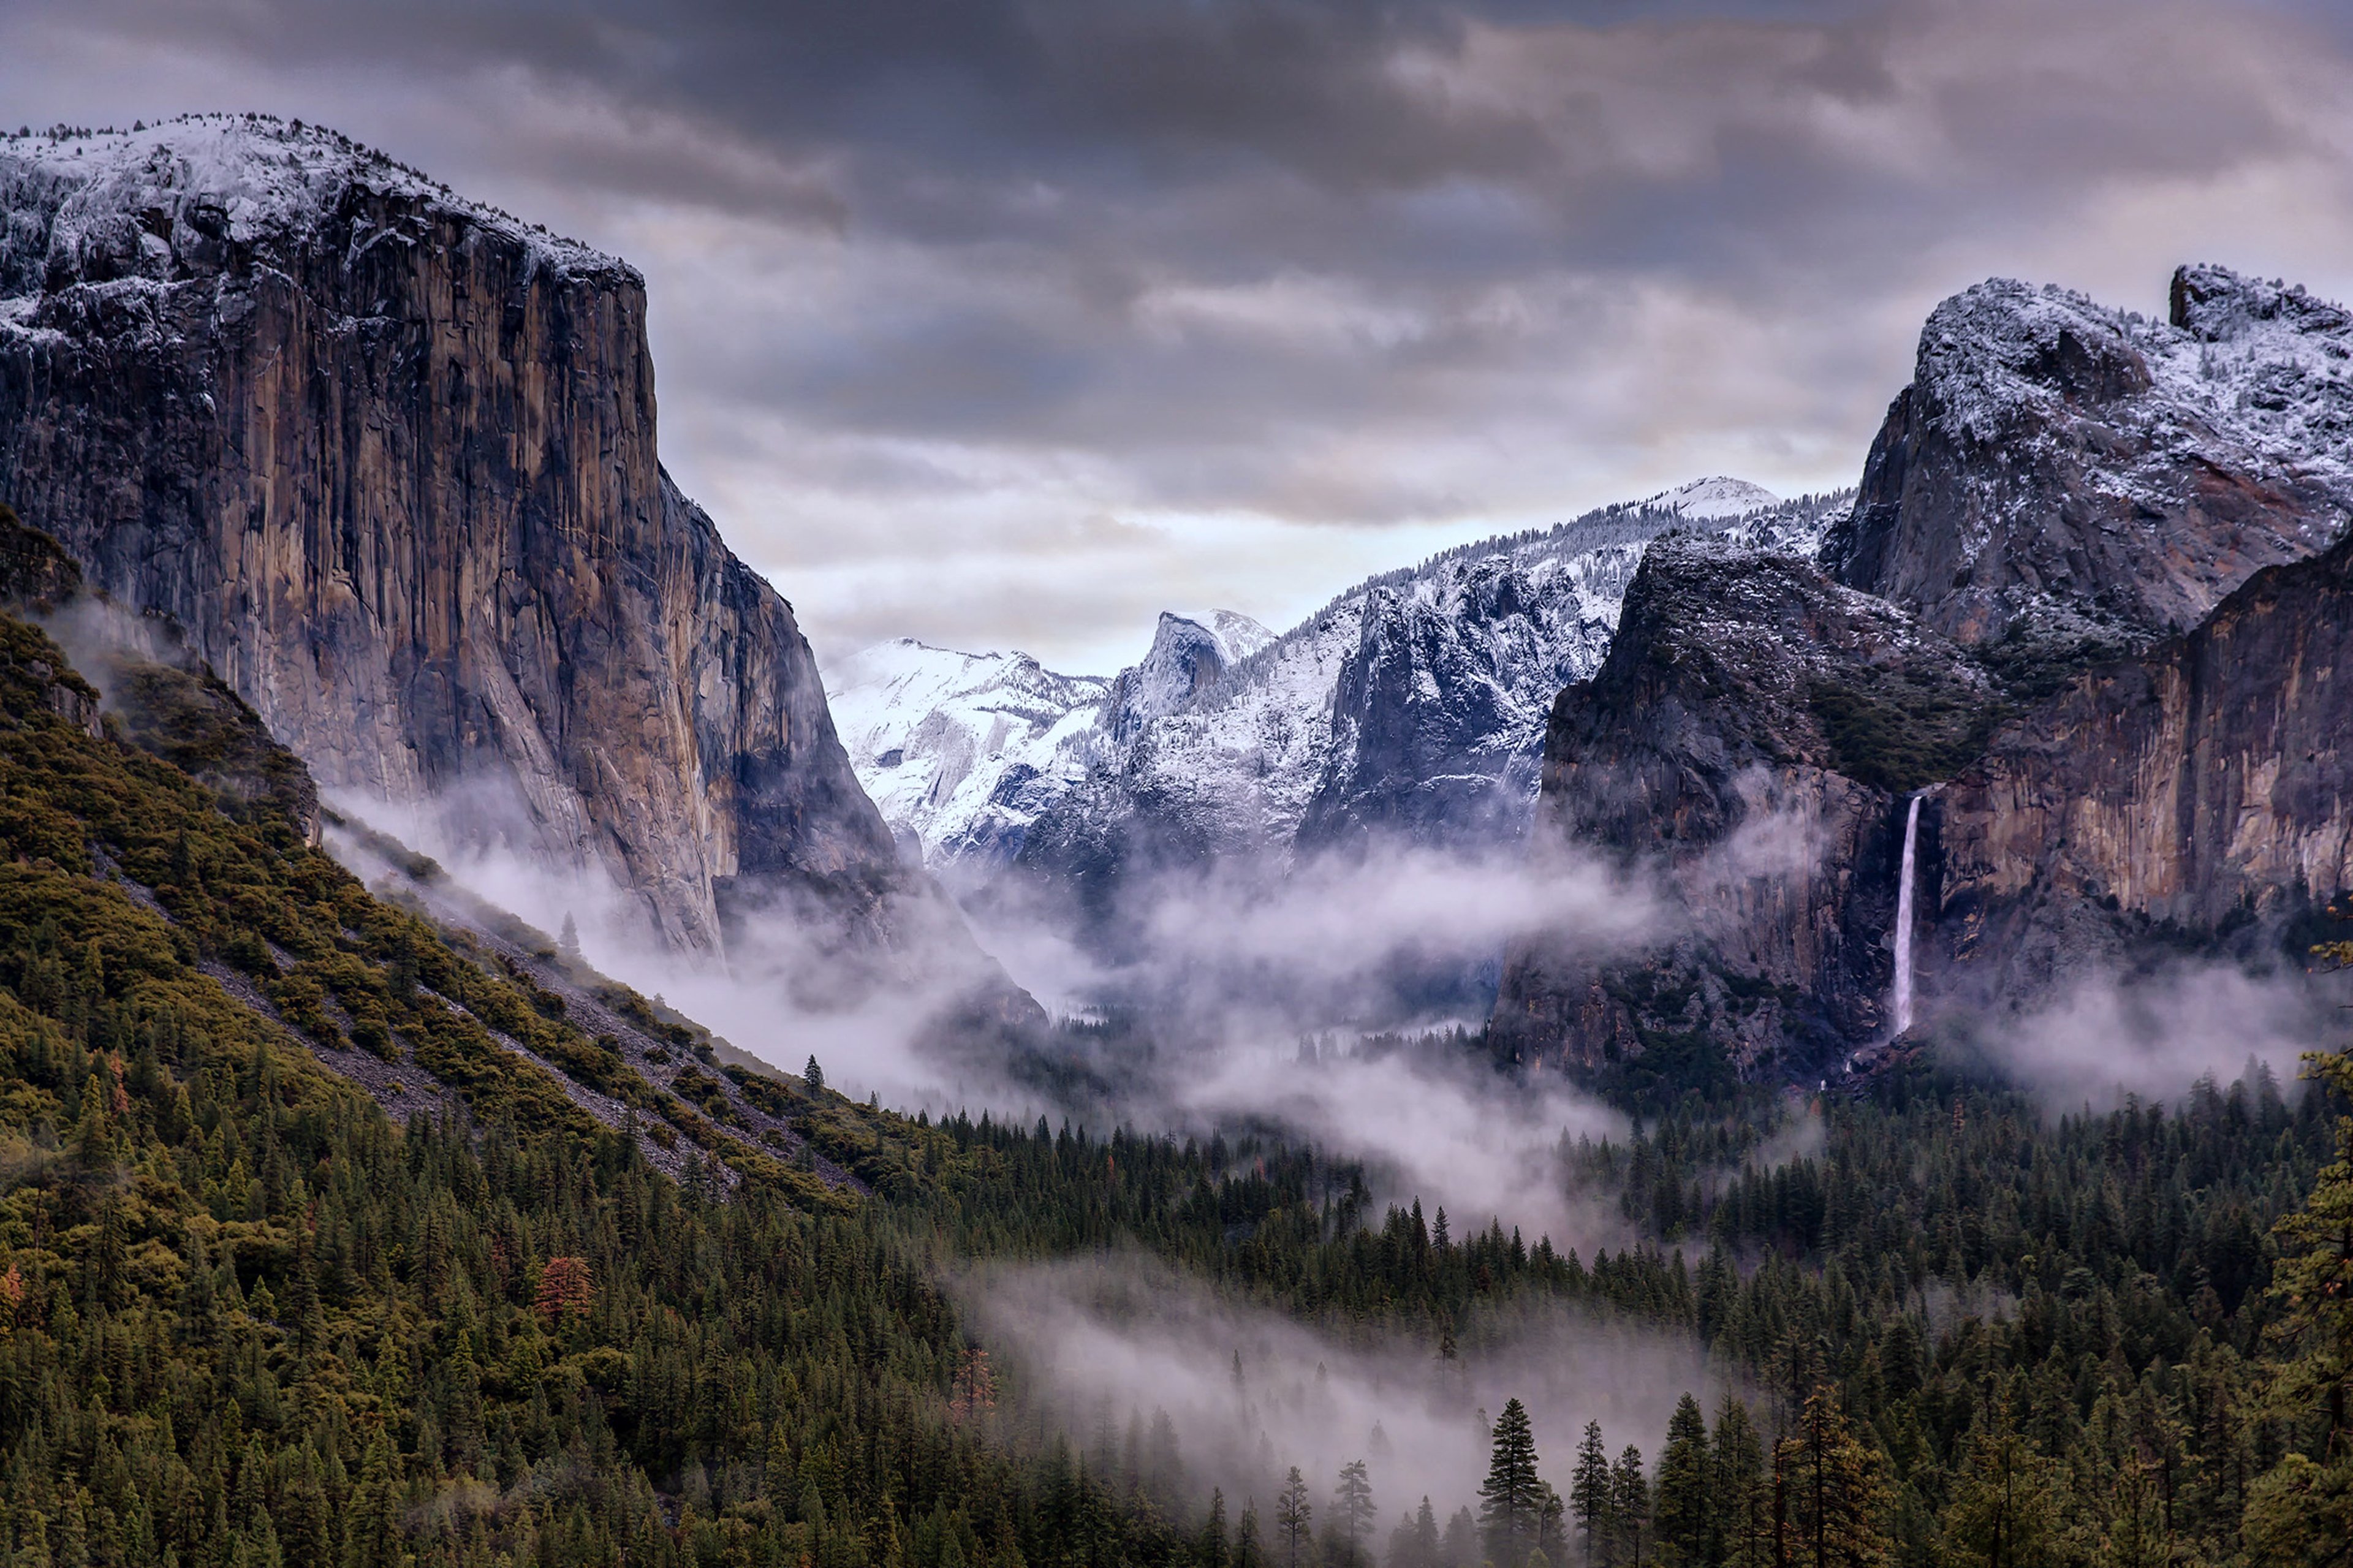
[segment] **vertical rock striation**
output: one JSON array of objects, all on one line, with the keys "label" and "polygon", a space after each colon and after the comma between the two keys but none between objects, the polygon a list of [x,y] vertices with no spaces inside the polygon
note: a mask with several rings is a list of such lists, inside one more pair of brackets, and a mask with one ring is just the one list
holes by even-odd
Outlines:
[{"label": "vertical rock striation", "polygon": [[78,558],[90,584],[121,605],[176,620],[189,644],[339,797],[412,808],[454,800],[453,830],[508,837],[543,858],[607,871],[677,947],[715,951],[731,906],[784,895],[815,901],[856,930],[886,934],[901,880],[891,838],[836,741],[814,663],[787,604],[733,553],[659,468],[642,278],[624,264],[480,206],[330,132],[249,117],[209,116],[125,134],[0,140],[0,492]]},{"label": "vertical rock striation", "polygon": [[2242,926],[2270,927],[2353,886],[2353,540],[2313,560],[2264,570],[2237,590],[2198,628],[2137,658],[2084,672],[2048,701],[2000,730],[1985,755],[1940,793],[1942,881],[1936,950],[1946,992],[1980,997],[2034,994],[2088,961],[2128,961],[2148,941],[2211,942]]}]

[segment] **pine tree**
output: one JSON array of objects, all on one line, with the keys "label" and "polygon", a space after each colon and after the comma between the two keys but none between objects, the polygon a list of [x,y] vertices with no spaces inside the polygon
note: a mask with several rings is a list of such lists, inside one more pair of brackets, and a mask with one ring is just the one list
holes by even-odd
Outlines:
[{"label": "pine tree", "polygon": [[1630,1444],[1623,1451],[1610,1479],[1610,1510],[1618,1551],[1616,1560],[1627,1568],[1644,1568],[1651,1510],[1651,1500],[1642,1455],[1638,1447]]},{"label": "pine tree", "polygon": [[1570,1490],[1570,1511],[1576,1520],[1588,1563],[1602,1568],[1611,1562],[1611,1473],[1602,1432],[1597,1421],[1588,1421],[1579,1448]]},{"label": "pine tree", "polygon": [[[2096,1568],[2168,1568],[2177,1554],[2164,1525],[2157,1489],[2149,1484],[2148,1471],[2137,1456],[2128,1456],[2120,1468],[2112,1493],[2109,1517],[2095,1560]],[[2285,1552],[2274,1549],[2272,1544],[2259,1540],[2255,1542],[2270,1561],[2294,1562],[2297,1548],[2292,1545]]]},{"label": "pine tree", "polygon": [[1313,1514],[1308,1488],[1298,1468],[1294,1466],[1289,1468],[1284,1486],[1277,1499],[1276,1521],[1284,1547],[1284,1568],[1298,1568],[1301,1551],[1308,1539]]},{"label": "pine tree", "polygon": [[1387,1568],[1440,1568],[1440,1533],[1430,1499],[1426,1494],[1416,1511],[1404,1517],[1391,1537]]},{"label": "pine tree", "polygon": [[1516,1397],[1508,1400],[1493,1428],[1490,1468],[1481,1489],[1481,1531],[1487,1559],[1498,1568],[1519,1568],[1540,1545],[1546,1491],[1537,1469],[1538,1460],[1527,1412]]},{"label": "pine tree", "polygon": [[1221,1490],[1213,1488],[1210,1508],[1198,1540],[1194,1555],[1197,1568],[1229,1568],[1226,1507]]},{"label": "pine tree", "polygon": [[1254,1501],[1247,1500],[1237,1529],[1232,1568],[1264,1568],[1263,1553],[1260,1538],[1260,1527]]},{"label": "pine tree", "polygon": [[1662,1563],[1669,1568],[1704,1568],[1708,1557],[1710,1472],[1706,1420],[1696,1400],[1685,1392],[1673,1413],[1659,1463],[1654,1513],[1656,1540]]},{"label": "pine tree", "polygon": [[1480,1568],[1481,1559],[1477,1527],[1470,1508],[1464,1507],[1457,1510],[1449,1519],[1441,1542],[1440,1557],[1445,1568]]},{"label": "pine tree", "polygon": [[559,938],[558,948],[561,957],[568,963],[575,963],[582,957],[577,929],[573,915],[567,911],[565,917]]},{"label": "pine tree", "polygon": [[803,1074],[805,1087],[811,1095],[817,1095],[826,1088],[824,1075],[816,1057],[812,1054],[808,1057]]},{"label": "pine tree", "polygon": [[2016,1425],[2010,1396],[2005,1393],[1988,1420],[1971,1434],[1941,1521],[1945,1539],[1957,1562],[1990,1568],[2026,1568],[2042,1561],[2060,1524],[2053,1494],[2053,1465],[2034,1451]]},{"label": "pine tree", "polygon": [[1773,1562],[1769,1488],[1767,1483],[1763,1447],[1745,1404],[1727,1393],[1720,1403],[1711,1446],[1709,1562],[1723,1568],[1765,1568]]},{"label": "pine tree", "polygon": [[1363,1540],[1371,1533],[1377,1515],[1366,1462],[1360,1459],[1345,1464],[1340,1472],[1334,1497],[1334,1527],[1337,1535],[1342,1562],[1353,1568],[1364,1561]]},{"label": "pine tree", "polygon": [[1847,1424],[1835,1391],[1821,1384],[1806,1398],[1796,1432],[1776,1447],[1778,1558],[1816,1568],[1878,1568],[1888,1557],[1888,1543],[1880,1518],[1887,1498],[1879,1455],[1855,1439]]},{"label": "pine tree", "polygon": [[[2247,1489],[2244,1526],[2248,1539],[2270,1562],[2322,1562],[2332,1546],[2353,1539],[2353,1117],[2337,1121],[2337,1159],[2322,1170],[2303,1209],[2283,1218],[2274,1228],[2283,1257],[2274,1270],[2271,1294],[2284,1310],[2275,1333],[2297,1352],[2278,1376],[2272,1397],[2283,1408],[2309,1412],[2309,1437]],[[2353,1052],[2340,1051],[2315,1059],[2314,1072],[2343,1100],[2353,1097]],[[2313,955],[2327,969],[2353,968],[2353,942],[2315,946]]]}]

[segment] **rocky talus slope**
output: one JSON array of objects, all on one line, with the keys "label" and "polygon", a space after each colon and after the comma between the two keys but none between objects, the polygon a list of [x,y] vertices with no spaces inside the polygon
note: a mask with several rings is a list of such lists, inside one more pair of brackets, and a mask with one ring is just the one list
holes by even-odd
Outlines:
[{"label": "rocky talus slope", "polygon": [[2200,267],[2176,275],[2170,322],[2147,322],[2055,291],[1991,282],[1939,306],[1923,336],[1919,368],[1873,449],[1858,501],[1811,563],[1704,547],[1653,548],[1599,675],[1563,692],[1546,738],[1542,823],[1554,840],[1617,858],[1672,884],[1685,917],[1657,950],[1634,963],[1598,963],[1538,942],[1512,955],[1493,1021],[1500,1051],[1587,1071],[1817,1070],[1886,1041],[1898,859],[1910,794],[1925,790],[1914,892],[1923,1025],[1993,1005],[2031,1008],[2077,974],[2199,951],[2274,955],[2300,914],[2353,884],[2346,849],[2353,795],[2335,737],[2353,726],[2353,700],[2335,679],[2353,607],[2344,533],[2353,512],[2352,317],[2301,292]]},{"label": "rocky talus slope", "polygon": [[784,599],[739,561],[659,468],[643,279],[627,265],[476,205],[330,132],[253,117],[195,117],[132,133],[0,139],[0,495],[65,543],[94,587],[131,612],[169,616],[193,650],[300,755],[332,799],[433,813],[449,837],[500,837],[546,860],[607,872],[675,946],[717,952],[731,908],[784,899],[823,913],[857,941],[889,935],[904,903],[928,896],[902,879],[890,837],[837,742],[811,655]]}]

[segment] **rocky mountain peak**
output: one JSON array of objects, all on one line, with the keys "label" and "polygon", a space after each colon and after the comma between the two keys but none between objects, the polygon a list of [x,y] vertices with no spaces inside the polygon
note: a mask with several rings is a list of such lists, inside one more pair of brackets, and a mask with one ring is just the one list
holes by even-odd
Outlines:
[{"label": "rocky mountain peak", "polygon": [[1111,690],[1108,722],[1113,743],[1123,746],[1134,741],[1153,721],[1184,709],[1234,665],[1273,641],[1274,635],[1250,617],[1233,611],[1215,610],[1194,616],[1164,611],[1158,617],[1152,647],[1140,663],[1120,673]]},{"label": "rocky mountain peak", "polygon": [[2298,332],[2353,344],[2353,312],[2309,293],[2303,286],[2254,279],[2219,266],[2198,264],[2178,268],[2168,289],[2170,325],[2208,342],[2231,341],[2275,324]]},{"label": "rocky mountain peak", "polygon": [[1692,521],[1728,521],[1779,505],[1782,499],[1765,488],[1746,480],[1722,475],[1694,480],[1651,498],[1641,505],[1672,511]]},{"label": "rocky mountain peak", "polygon": [[2153,321],[2066,290],[1995,279],[1936,306],[1922,332],[1914,382],[1895,401],[1872,449],[1852,515],[1831,531],[1822,562],[1841,582],[1892,599],[1958,642],[1981,647],[2015,679],[2035,688],[2064,670],[2188,630],[2257,569],[2323,550],[2353,521],[2353,341],[2344,310],[2278,285],[2258,284],[2217,268],[2190,268],[2174,279],[2174,321]]}]

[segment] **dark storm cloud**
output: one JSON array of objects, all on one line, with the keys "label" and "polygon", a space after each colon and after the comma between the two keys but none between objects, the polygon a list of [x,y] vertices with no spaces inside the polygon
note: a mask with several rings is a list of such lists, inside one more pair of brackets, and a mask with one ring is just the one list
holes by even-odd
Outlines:
[{"label": "dark storm cloud", "polygon": [[0,16],[0,96],[35,121],[248,106],[325,120],[478,193],[631,256],[652,282],[668,454],[828,637],[972,632],[1029,563],[1082,611],[1060,647],[1096,664],[1149,627],[1150,595],[1173,580],[1276,621],[1438,536],[1525,523],[1719,468],[1788,489],[1850,481],[1930,303],[1991,271],[2064,282],[2150,308],[2176,261],[2207,256],[2346,291],[2353,244],[2351,24],[2340,6],[2236,0],[1751,0],[1747,1],[856,0],[319,5],[280,0],[30,0]]}]

